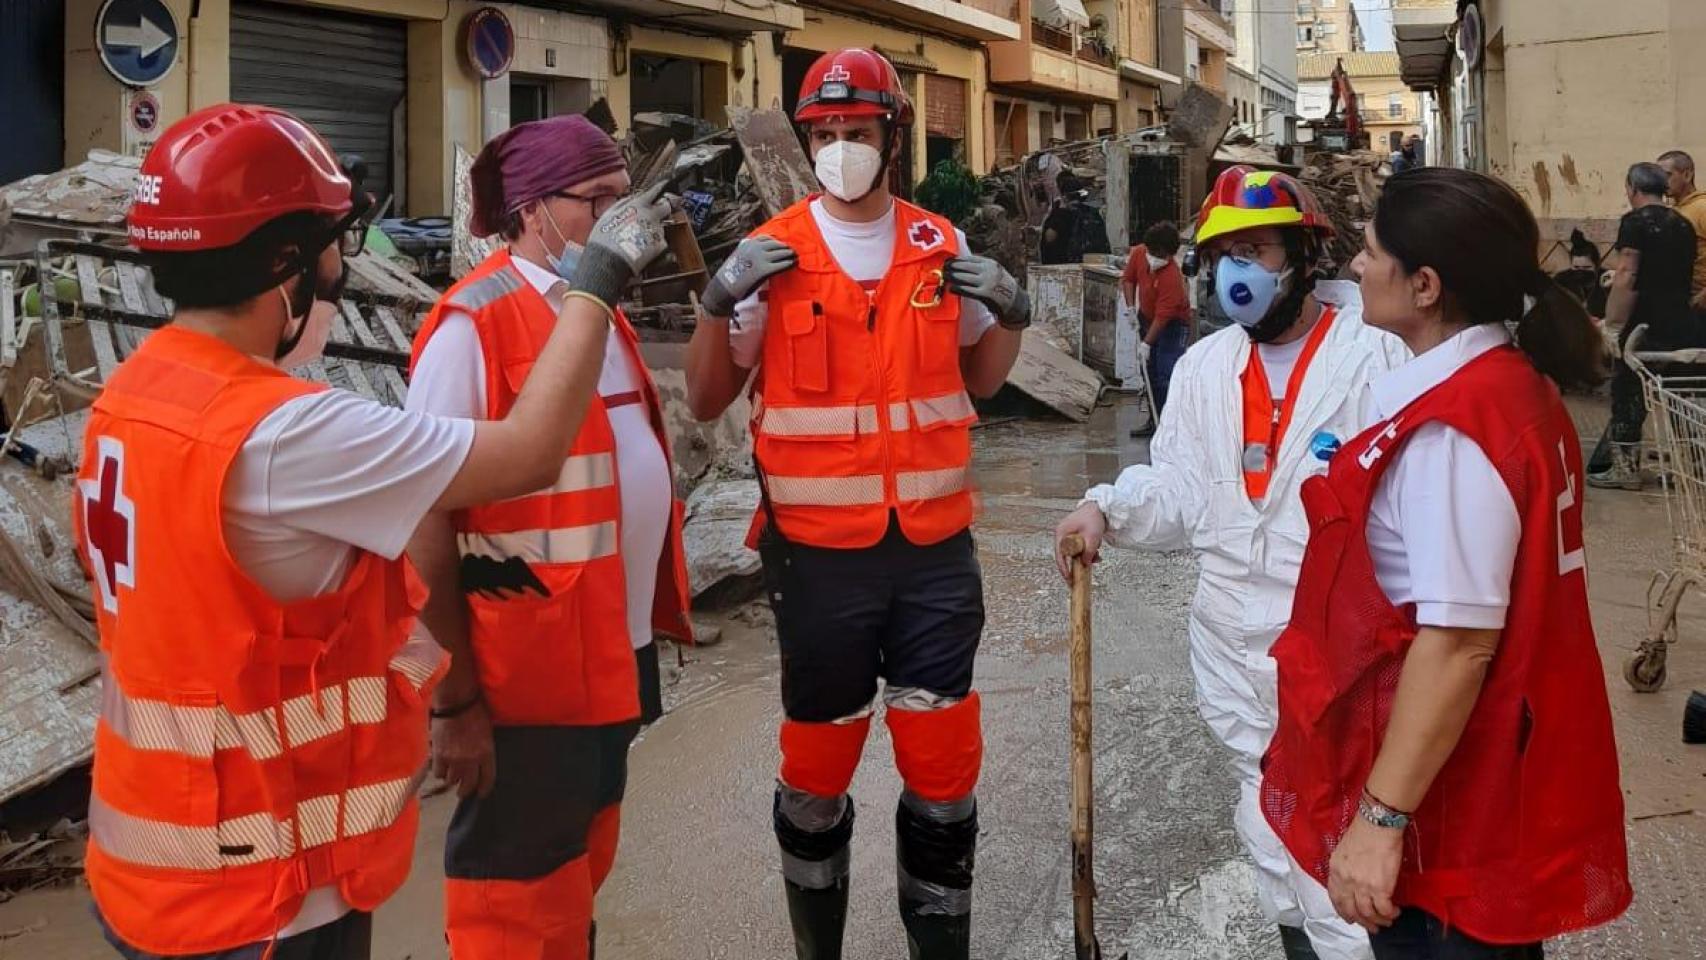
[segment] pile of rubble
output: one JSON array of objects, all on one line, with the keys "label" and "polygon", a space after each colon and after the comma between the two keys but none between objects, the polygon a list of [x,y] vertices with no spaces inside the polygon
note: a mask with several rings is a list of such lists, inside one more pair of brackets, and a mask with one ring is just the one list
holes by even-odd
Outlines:
[{"label": "pile of rubble", "polygon": [[1299,177],[1309,186],[1332,220],[1336,233],[1329,251],[1338,269],[1346,269],[1363,247],[1363,228],[1371,217],[1382,186],[1392,172],[1388,157],[1370,151],[1358,151],[1349,153],[1318,152],[1310,155]]}]

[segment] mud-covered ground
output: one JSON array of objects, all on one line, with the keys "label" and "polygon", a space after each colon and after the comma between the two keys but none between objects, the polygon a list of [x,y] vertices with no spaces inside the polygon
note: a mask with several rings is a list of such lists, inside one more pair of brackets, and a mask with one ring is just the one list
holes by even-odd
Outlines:
[{"label": "mud-covered ground", "polygon": [[[986,731],[973,956],[989,960],[1071,957],[1065,590],[1052,569],[1047,531],[1087,485],[1146,455],[1126,431],[1144,419],[1139,407],[1124,401],[1102,409],[1087,427],[1029,419],[978,430],[978,472],[985,503],[978,533],[990,615],[978,669]],[[1196,716],[1183,624],[1195,576],[1189,556],[1109,552],[1097,569],[1095,604],[1098,916],[1106,955],[1161,960],[1280,957],[1277,936],[1254,907],[1252,878],[1229,820],[1235,790],[1221,749]],[[778,703],[776,653],[762,606],[717,618],[726,628],[721,645],[688,652],[669,692],[670,712],[634,748],[621,856],[599,902],[600,960],[781,960],[792,956],[770,823]],[[1590,584],[1623,758],[1637,901],[1628,916],[1611,927],[1555,945],[1549,956],[1606,960],[1706,957],[1706,748],[1680,744],[1680,714],[1689,689],[1706,686],[1706,633],[1695,601],[1684,606],[1683,642],[1671,658],[1669,685],[1660,694],[1636,696],[1621,681],[1621,660],[1644,631],[1647,579],[1672,561],[1664,504],[1658,495],[1591,492],[1587,502]],[[860,810],[853,857],[854,897],[847,938],[849,960],[897,960],[906,954],[893,900],[892,813],[898,789],[887,732],[877,724],[852,792]],[[407,888],[378,914],[374,955],[381,960],[442,959],[440,840],[453,801],[442,796],[427,801],[415,872]],[[32,893],[0,906],[0,957],[106,958],[82,890]],[[1596,431],[1603,416],[1584,405],[1583,433]]]}]

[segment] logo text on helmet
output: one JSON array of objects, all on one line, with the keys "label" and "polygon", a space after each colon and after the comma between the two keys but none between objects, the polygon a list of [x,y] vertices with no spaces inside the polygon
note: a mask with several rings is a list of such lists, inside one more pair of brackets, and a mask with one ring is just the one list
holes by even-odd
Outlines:
[{"label": "logo text on helmet", "polygon": [[844,82],[853,78],[851,74],[841,63],[834,63],[830,68],[823,76],[822,79],[827,82]]},{"label": "logo text on helmet", "polygon": [[156,205],[160,202],[160,195],[163,177],[157,175],[139,174],[137,178],[133,194],[134,202],[139,204]]}]

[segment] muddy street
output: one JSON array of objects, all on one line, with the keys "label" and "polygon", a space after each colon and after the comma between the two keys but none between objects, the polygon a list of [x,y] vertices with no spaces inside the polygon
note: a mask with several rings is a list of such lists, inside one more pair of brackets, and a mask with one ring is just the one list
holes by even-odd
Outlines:
[{"label": "muddy street", "polygon": [[[1101,408],[1088,426],[1028,420],[998,423],[978,431],[978,470],[984,501],[979,540],[990,615],[978,668],[986,730],[973,956],[989,960],[1070,956],[1071,946],[1068,808],[1066,591],[1053,570],[1047,532],[1091,479],[1102,480],[1147,452],[1126,434],[1144,415],[1125,401]],[[1221,749],[1196,714],[1183,625],[1196,574],[1189,556],[1108,552],[1097,570],[1095,603],[1098,913],[1104,951],[1149,960],[1277,958],[1278,937],[1255,907],[1253,877],[1230,821],[1235,789]],[[792,956],[770,824],[770,800],[776,761],[777,659],[762,606],[720,616],[722,644],[688,653],[668,693],[670,712],[634,747],[619,862],[600,899],[599,956],[605,960],[780,960]],[[1588,502],[1591,590],[1623,758],[1636,900],[1628,916],[1608,928],[1560,944],[1548,954],[1573,959],[1706,957],[1706,769],[1700,749],[1680,744],[1680,715],[1689,690],[1706,686],[1706,646],[1698,601],[1684,604],[1683,638],[1662,693],[1638,697],[1620,679],[1622,659],[1644,630],[1646,581],[1670,556],[1663,501],[1658,495],[1590,492]],[[877,724],[852,791],[857,807],[847,956],[853,960],[893,960],[906,954],[894,903],[893,812],[899,789],[887,732]],[[414,874],[405,891],[378,913],[374,955],[383,960],[438,960],[446,956],[441,930],[441,849],[451,798],[427,800]],[[25,895],[0,906],[1,957],[94,960],[110,956],[88,912],[86,890],[68,889]],[[1584,435],[1597,430],[1597,408],[1579,409]]]}]

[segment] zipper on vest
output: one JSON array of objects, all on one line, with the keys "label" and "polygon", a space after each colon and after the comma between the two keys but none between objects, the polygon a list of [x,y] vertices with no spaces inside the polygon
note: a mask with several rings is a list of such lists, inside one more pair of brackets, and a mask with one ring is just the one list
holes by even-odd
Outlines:
[{"label": "zipper on vest", "polygon": [[1273,403],[1266,455],[1267,461],[1267,471],[1270,475],[1277,461],[1277,450],[1280,440],[1279,431],[1281,422],[1283,418],[1283,403]]},{"label": "zipper on vest", "polygon": [[875,307],[874,300],[868,304],[867,323],[867,328],[868,332],[874,332],[875,321],[877,312]]}]

